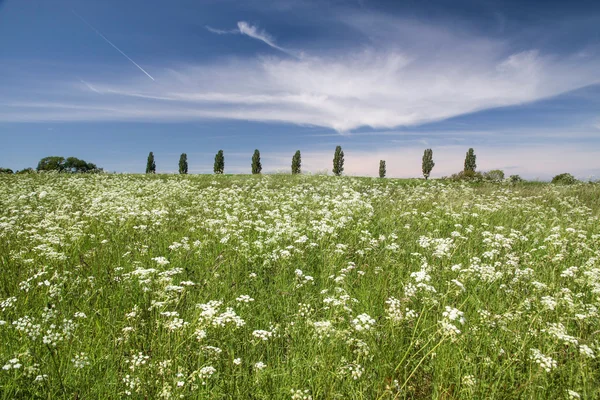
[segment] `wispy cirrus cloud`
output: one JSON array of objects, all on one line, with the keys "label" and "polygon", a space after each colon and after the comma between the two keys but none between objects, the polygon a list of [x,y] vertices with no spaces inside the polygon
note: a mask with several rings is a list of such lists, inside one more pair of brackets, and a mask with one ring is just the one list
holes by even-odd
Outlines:
[{"label": "wispy cirrus cloud", "polygon": [[288,49],[282,47],[276,44],[275,38],[264,30],[261,29],[257,26],[244,21],[239,21],[237,24],[237,29],[224,30],[206,26],[207,30],[213,33],[221,35],[230,34],[241,34],[260,41],[266,44],[270,47],[295,57],[299,57],[301,53]]},{"label": "wispy cirrus cloud", "polygon": [[207,26],[204,27],[210,32],[221,35],[232,34],[238,34],[240,33],[239,29],[224,30],[211,27],[207,25]]},{"label": "wispy cirrus cloud", "polygon": [[292,51],[279,46],[275,43],[275,39],[269,34],[265,31],[260,29],[256,26],[254,26],[244,21],[240,21],[237,25],[240,33],[248,36],[254,39],[259,40],[271,47],[278,50],[291,55],[296,56],[296,54]]},{"label": "wispy cirrus cloud", "polygon": [[[210,64],[189,64],[158,70],[156,82],[149,82],[137,77],[121,77],[85,78],[86,85],[66,85],[28,101],[17,103],[10,97],[0,95],[0,102],[5,105],[0,111],[0,121],[89,120],[181,121],[215,118],[287,123],[325,127],[344,133],[362,127],[387,129],[399,126],[412,126],[497,107],[517,105],[547,98],[583,87],[600,83],[600,55],[590,52],[584,59],[574,54],[554,54],[535,49],[513,51],[505,42],[449,29],[400,19],[373,21],[362,18],[348,19],[348,24],[371,37],[372,45],[362,45],[327,53],[313,54],[300,58],[265,56],[221,59]],[[271,35],[241,20],[236,31],[281,50]],[[61,104],[60,108],[43,106],[53,102]],[[413,46],[403,45],[412,41]]]}]

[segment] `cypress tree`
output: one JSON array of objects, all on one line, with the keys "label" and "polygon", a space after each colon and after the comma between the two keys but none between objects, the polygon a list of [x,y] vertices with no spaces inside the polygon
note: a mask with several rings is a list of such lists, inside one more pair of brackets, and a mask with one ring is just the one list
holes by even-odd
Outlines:
[{"label": "cypress tree", "polygon": [[341,175],[344,169],[344,153],[342,150],[341,146],[337,146],[335,150],[333,162],[333,171],[334,175],[339,176]]},{"label": "cypress tree", "polygon": [[156,172],[156,166],[154,158],[153,152],[150,152],[148,156],[146,170],[146,174],[151,174],[149,173],[155,174]]},{"label": "cypress tree", "polygon": [[474,152],[473,148],[469,148],[468,153],[467,151],[466,156],[464,164],[464,172],[475,172],[477,166],[476,163],[476,156]]},{"label": "cypress tree", "polygon": [[425,178],[427,180],[435,164],[433,160],[432,153],[433,155],[432,149],[426,149],[423,156],[422,161],[422,169],[423,175]]},{"label": "cypress tree", "polygon": [[260,174],[262,169],[262,166],[260,160],[260,153],[258,149],[255,149],[254,153],[252,157],[252,165],[251,163],[252,169],[252,174]]},{"label": "cypress tree", "polygon": [[301,172],[301,155],[300,150],[297,150],[294,155],[292,159],[292,164],[291,166],[292,174],[300,174]]},{"label": "cypress tree", "polygon": [[223,150],[219,150],[217,154],[215,155],[214,168],[214,173],[217,174],[223,174],[224,172],[224,159]]},{"label": "cypress tree", "polygon": [[186,153],[182,153],[179,160],[179,173],[182,174],[187,174],[188,172],[188,168],[187,155]]},{"label": "cypress tree", "polygon": [[386,174],[386,161],[384,160],[380,160],[379,167],[379,177],[381,178],[385,178]]}]

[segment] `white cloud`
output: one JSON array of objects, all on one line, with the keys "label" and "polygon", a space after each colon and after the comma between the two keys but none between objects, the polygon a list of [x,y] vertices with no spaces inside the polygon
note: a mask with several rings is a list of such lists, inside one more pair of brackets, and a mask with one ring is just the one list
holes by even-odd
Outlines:
[{"label": "white cloud", "polygon": [[238,29],[224,30],[218,29],[207,26],[206,27],[207,30],[213,33],[221,35],[228,34],[240,34],[245,35],[249,37],[263,42],[269,46],[273,48],[295,57],[299,57],[299,54],[291,50],[281,47],[277,45],[274,37],[269,34],[265,31],[260,29],[256,26],[248,23],[244,21],[239,21],[237,24]]},{"label": "white cloud", "polygon": [[238,29],[227,30],[223,30],[215,28],[213,28],[207,25],[207,26],[204,27],[209,31],[213,33],[221,35],[228,34],[236,34],[240,33]]},{"label": "white cloud", "polygon": [[96,88],[95,88],[91,85],[85,81],[81,79],[80,78],[80,82],[87,87],[87,88],[95,93],[101,94],[100,93]]},{"label": "white cloud", "polygon": [[[445,29],[411,22],[368,20],[351,20],[352,26],[370,34],[373,46],[299,58],[259,57],[221,60],[212,64],[188,65],[166,69],[154,74],[156,82],[145,81],[135,76],[124,78],[86,79],[86,87],[72,85],[38,96],[40,100],[17,103],[7,95],[0,113],[0,121],[119,120],[153,121],[192,120],[211,118],[282,122],[331,128],[343,132],[366,126],[380,129],[421,124],[486,109],[535,101],[600,82],[600,57],[559,56],[532,50],[510,53],[505,43]],[[269,34],[241,20],[237,27],[241,33],[284,51]],[[58,101],[61,107],[45,106]]]},{"label": "white cloud", "polygon": [[273,37],[263,30],[259,30],[259,28],[255,26],[251,25],[244,21],[239,21],[237,24],[240,33],[248,36],[255,39],[262,41],[273,48],[280,49],[275,43],[275,41]]}]

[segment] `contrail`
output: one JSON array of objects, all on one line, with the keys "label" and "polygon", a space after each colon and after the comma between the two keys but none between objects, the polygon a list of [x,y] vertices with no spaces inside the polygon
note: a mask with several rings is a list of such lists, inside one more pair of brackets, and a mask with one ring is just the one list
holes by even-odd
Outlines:
[{"label": "contrail", "polygon": [[86,20],[83,17],[73,10],[70,10],[78,17],[88,26],[102,38],[125,57],[139,69],[152,80],[155,81],[155,79],[139,65],[122,51],[99,31],[94,27]]},{"label": "contrail", "polygon": [[79,77],[80,82],[90,89],[92,91],[98,94],[101,94],[101,92],[99,91],[90,84],[82,79],[80,78]]}]

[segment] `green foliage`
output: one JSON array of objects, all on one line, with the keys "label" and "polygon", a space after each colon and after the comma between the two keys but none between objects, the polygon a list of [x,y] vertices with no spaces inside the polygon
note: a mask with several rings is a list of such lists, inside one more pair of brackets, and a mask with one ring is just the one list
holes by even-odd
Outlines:
[{"label": "green foliage", "polygon": [[297,150],[294,155],[292,159],[291,170],[292,174],[300,174],[301,172],[301,155],[300,150]]},{"label": "green foliage", "polygon": [[522,178],[518,175],[511,175],[509,178],[511,183],[515,184],[518,183],[524,182],[524,179]]},{"label": "green foliage", "polygon": [[475,172],[477,166],[476,163],[476,156],[474,152],[473,148],[469,148],[468,153],[467,151],[466,156],[464,164],[464,170],[465,172],[472,171],[470,172]]},{"label": "green foliage", "polygon": [[187,174],[188,172],[188,168],[187,155],[186,153],[182,153],[179,160],[179,174]]},{"label": "green foliage", "polygon": [[344,170],[344,153],[342,150],[341,146],[337,146],[335,150],[333,161],[333,168],[332,172],[337,176],[343,175],[342,174]]},{"label": "green foliage", "polygon": [[433,160],[433,153],[432,149],[426,149],[422,158],[422,168],[423,176],[425,177],[426,181],[430,175],[432,170],[435,165],[434,161]]},{"label": "green foliage", "polygon": [[450,179],[456,181],[473,181],[484,180],[484,176],[479,172],[473,171],[467,170],[469,171],[461,171],[455,174],[451,175]]},{"label": "green foliage", "polygon": [[65,167],[65,158],[60,156],[50,156],[41,159],[38,163],[37,171],[55,171],[62,172]]},{"label": "green foliage", "polygon": [[574,176],[569,173],[564,173],[557,175],[552,179],[551,183],[555,184],[566,185],[571,185],[579,182]]},{"label": "green foliage", "polygon": [[30,174],[37,173],[35,172],[37,171],[30,167],[20,170],[17,171],[16,174]]},{"label": "green foliage", "polygon": [[379,167],[379,177],[381,178],[385,178],[386,174],[386,161],[384,160],[380,160]]},{"label": "green foliage", "polygon": [[161,176],[159,180],[124,174],[35,174],[19,176],[0,175],[0,398],[5,399],[330,399],[600,399],[599,337],[598,218],[600,214],[600,185],[577,184],[556,189],[540,181],[516,186],[455,182],[296,175],[255,177],[246,175]]},{"label": "green foliage", "polygon": [[252,165],[251,163],[252,170],[252,174],[260,174],[262,169],[262,167],[260,159],[260,153],[258,149],[255,149],[255,150],[252,157]]},{"label": "green foliage", "polygon": [[504,180],[505,175],[503,171],[498,169],[496,170],[491,170],[484,173],[483,172],[483,177],[487,180],[489,180],[495,182],[500,182]]},{"label": "green foliage", "polygon": [[93,173],[102,172],[102,169],[97,167],[94,163],[89,163],[75,157],[70,157],[66,158],[59,156],[49,156],[51,157],[46,157],[40,160],[37,167],[37,171],[52,171],[74,173]]},{"label": "green foliage", "polygon": [[83,160],[79,159],[75,157],[68,157],[64,164],[64,171],[72,173],[82,173],[101,172],[102,170],[97,167],[94,163],[89,163]]},{"label": "green foliage", "polygon": [[9,168],[0,168],[0,174],[13,174],[13,170]]},{"label": "green foliage", "polygon": [[225,163],[223,150],[219,150],[215,156],[214,165],[213,170],[215,174],[222,174],[224,173],[224,169]]},{"label": "green foliage", "polygon": [[153,152],[150,152],[147,159],[146,174],[155,174],[156,172],[156,166],[154,157]]}]

